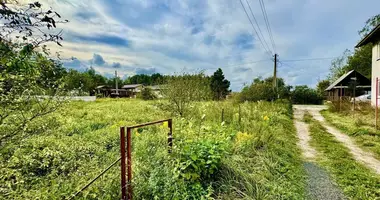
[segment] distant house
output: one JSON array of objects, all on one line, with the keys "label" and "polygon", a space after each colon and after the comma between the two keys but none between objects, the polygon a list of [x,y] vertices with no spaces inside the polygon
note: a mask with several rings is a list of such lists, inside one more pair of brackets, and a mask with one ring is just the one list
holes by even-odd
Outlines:
[{"label": "distant house", "polygon": [[143,88],[143,85],[141,84],[128,84],[130,85],[125,85],[121,87],[122,89],[126,90],[127,94],[126,93],[127,97],[136,98],[137,94],[140,93]]},{"label": "distant house", "polygon": [[[332,101],[336,101],[340,100],[340,96],[343,99],[350,99],[351,97],[358,96],[363,94],[368,93],[371,91],[371,81],[363,75],[358,72],[354,71],[356,70],[352,70],[343,75],[328,87],[325,91],[327,94],[327,100]],[[355,93],[354,95],[354,88],[356,88]]]},{"label": "distant house", "polygon": [[372,89],[371,92],[371,101],[372,105],[376,105],[376,78],[380,78],[380,24],[378,24],[375,28],[360,41],[355,47],[358,48],[367,44],[371,43],[373,44],[372,55],[372,73],[371,78],[372,76],[371,85]]},{"label": "distant house", "polygon": [[152,90],[156,97],[161,98],[163,97],[162,92],[162,86],[158,85],[155,85],[151,86],[146,86]]},{"label": "distant house", "polygon": [[135,84],[131,85],[125,85],[118,89],[103,85],[96,87],[96,91],[98,95],[99,94],[104,97],[117,97],[132,98],[136,98],[137,94],[142,91],[143,85],[141,84]]},{"label": "distant house", "polygon": [[97,86],[96,89],[95,88],[97,94],[102,96],[104,97],[108,97],[110,96],[112,92],[111,91],[112,88],[108,86],[104,85],[99,85],[101,86]]}]

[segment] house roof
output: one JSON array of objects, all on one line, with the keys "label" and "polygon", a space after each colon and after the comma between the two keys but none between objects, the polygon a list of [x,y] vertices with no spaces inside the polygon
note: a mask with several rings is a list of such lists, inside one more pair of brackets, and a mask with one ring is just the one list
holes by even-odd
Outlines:
[{"label": "house roof", "polygon": [[128,84],[130,85],[125,85],[121,87],[124,89],[134,89],[138,87],[142,86],[142,84]]},{"label": "house roof", "polygon": [[153,90],[160,90],[161,88],[161,86],[159,85],[155,85],[151,86],[147,86]]},{"label": "house roof", "polygon": [[356,77],[359,85],[362,87],[365,86],[369,86],[371,85],[371,81],[363,75],[358,72],[354,71],[356,70],[352,70],[343,75],[339,78],[326,89],[325,91],[328,91],[337,88],[343,88],[339,85],[345,86],[349,86],[348,85],[351,80],[349,79],[352,77]]},{"label": "house roof", "polygon": [[378,24],[375,28],[362,39],[355,47],[356,48],[363,46],[369,43],[373,42],[377,40],[380,40],[380,24]]},{"label": "house roof", "polygon": [[109,88],[111,87],[104,85],[99,85],[101,86],[97,86],[96,89]]}]

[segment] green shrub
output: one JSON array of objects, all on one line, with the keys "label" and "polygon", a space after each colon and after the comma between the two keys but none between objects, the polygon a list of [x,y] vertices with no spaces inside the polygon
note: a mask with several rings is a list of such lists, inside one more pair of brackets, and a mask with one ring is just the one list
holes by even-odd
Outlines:
[{"label": "green shrub", "polygon": [[141,92],[141,98],[144,100],[153,100],[157,98],[157,97],[154,93],[152,89],[148,87],[144,87]]},{"label": "green shrub", "polygon": [[185,180],[194,182],[201,181],[206,181],[212,179],[215,174],[219,168],[221,163],[221,159],[225,156],[226,153],[223,142],[218,142],[206,140],[200,140],[187,143],[182,149],[180,153],[180,157],[178,161],[178,166],[176,167],[179,178],[184,178]]},{"label": "green shrub", "polygon": [[318,93],[315,89],[309,88],[309,87],[305,85],[303,86],[296,86],[294,90],[292,92],[292,102],[295,104],[322,104],[323,100],[323,99]]}]

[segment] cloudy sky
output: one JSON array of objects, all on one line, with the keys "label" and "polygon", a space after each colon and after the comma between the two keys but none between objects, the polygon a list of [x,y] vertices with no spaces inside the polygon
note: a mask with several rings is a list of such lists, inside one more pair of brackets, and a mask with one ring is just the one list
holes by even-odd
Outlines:
[{"label": "cloudy sky", "polygon": [[[222,68],[234,91],[240,90],[244,84],[251,82],[253,78],[260,76],[265,77],[273,74],[273,62],[269,52],[265,51],[250,23],[239,0],[86,0],[43,0],[44,4],[52,7],[71,22],[58,26],[64,30],[64,38],[63,47],[51,46],[51,50],[61,52],[62,57],[67,58],[75,57],[74,60],[64,62],[65,67],[84,70],[92,65],[99,74],[111,76],[116,69],[122,78],[136,74],[147,74],[156,73],[171,74],[184,71],[193,72],[204,70],[206,74],[212,74],[218,67]],[[315,60],[292,62],[285,61],[312,58],[327,58],[339,56],[346,49],[352,49],[359,40],[358,32],[368,18],[379,13],[380,0],[264,0],[276,50],[279,55],[278,75],[284,78],[288,84],[296,85],[303,84],[314,86],[318,80],[326,77],[331,60]],[[260,7],[259,0],[248,0],[259,25],[266,42],[272,52],[274,52]],[[246,0],[242,0],[248,10]]]}]

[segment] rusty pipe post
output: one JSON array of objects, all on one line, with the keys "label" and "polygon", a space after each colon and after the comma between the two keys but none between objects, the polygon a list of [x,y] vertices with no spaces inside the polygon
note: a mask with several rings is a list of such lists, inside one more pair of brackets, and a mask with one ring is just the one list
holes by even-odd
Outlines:
[{"label": "rusty pipe post", "polygon": [[126,185],[126,164],[125,147],[125,127],[120,127],[120,145],[121,163],[121,191],[122,195],[121,199],[124,200],[128,199],[127,198]]},{"label": "rusty pipe post", "polygon": [[171,153],[172,151],[172,139],[173,141],[172,132],[173,131],[172,124],[172,119],[169,119],[168,122],[169,131],[168,136],[168,153]]},{"label": "rusty pipe post", "polygon": [[132,173],[132,166],[131,151],[132,153],[131,144],[131,128],[129,127],[127,127],[127,173],[128,183],[127,187],[128,191],[128,200],[132,200],[133,193],[132,192]]}]

